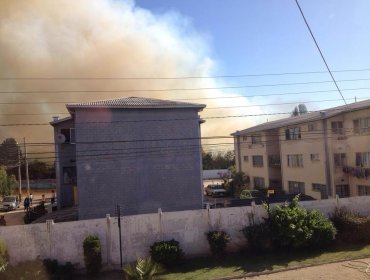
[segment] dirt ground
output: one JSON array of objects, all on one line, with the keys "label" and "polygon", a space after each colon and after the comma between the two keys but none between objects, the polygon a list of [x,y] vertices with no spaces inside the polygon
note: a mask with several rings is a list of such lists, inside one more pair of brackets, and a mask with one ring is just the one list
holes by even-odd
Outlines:
[{"label": "dirt ground", "polygon": [[[24,212],[23,201],[27,194],[26,192],[22,192],[22,203],[21,201],[20,206],[21,207],[16,210],[10,211],[8,212],[0,211],[0,215],[4,215],[5,216],[6,224],[7,226],[16,225],[20,225],[24,224],[24,220],[23,219],[25,214]],[[31,192],[33,196],[33,204],[36,204],[40,202],[42,198],[42,194],[44,194],[45,195],[46,201],[50,201],[51,196],[52,198],[52,194],[51,190],[47,189],[48,190],[31,190]],[[17,196],[17,193],[13,194]]]},{"label": "dirt ground", "polygon": [[250,277],[242,278],[248,280],[282,280],[280,279],[289,280],[363,280],[370,279],[370,258],[366,258],[356,261],[347,261],[304,268],[281,272],[258,276]]}]

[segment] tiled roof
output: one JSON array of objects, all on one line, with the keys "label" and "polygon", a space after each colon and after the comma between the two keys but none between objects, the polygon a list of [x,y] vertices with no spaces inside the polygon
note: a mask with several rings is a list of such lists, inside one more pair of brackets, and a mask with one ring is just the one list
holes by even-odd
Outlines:
[{"label": "tiled roof", "polygon": [[359,110],[367,108],[370,108],[370,99],[366,100],[349,104],[332,108],[326,109],[316,112],[308,113],[298,116],[294,117],[290,117],[274,121],[268,122],[236,132],[231,134],[233,136],[263,131],[267,130],[276,129],[282,127],[304,123],[305,123],[322,119],[326,119],[343,113]]},{"label": "tiled roof", "polygon": [[67,104],[66,106],[69,111],[78,108],[144,108],[142,109],[149,108],[196,108],[200,110],[204,108],[207,105],[201,104],[192,103],[173,101],[148,98],[138,97],[130,97],[118,99],[97,101],[75,104]]},{"label": "tiled roof", "polygon": [[51,122],[49,123],[52,125],[58,124],[69,120],[72,120],[72,117],[70,116],[68,117],[67,117],[60,119],[54,120]]}]

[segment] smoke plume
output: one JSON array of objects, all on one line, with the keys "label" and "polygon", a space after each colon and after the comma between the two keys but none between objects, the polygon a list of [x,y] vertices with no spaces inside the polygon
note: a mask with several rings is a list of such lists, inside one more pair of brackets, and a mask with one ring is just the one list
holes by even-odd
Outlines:
[{"label": "smoke plume", "polygon": [[[203,35],[197,32],[186,17],[174,12],[155,15],[130,1],[88,0],[74,1],[70,0],[52,1],[30,0],[24,1],[2,0],[0,14],[0,77],[20,78],[27,77],[33,78],[68,77],[78,78],[89,77],[109,78],[120,77],[164,77],[209,76],[215,73],[217,64],[210,56],[210,47]],[[128,80],[95,79],[24,80],[0,80],[1,103],[40,102],[39,104],[0,104],[0,124],[48,123],[53,115],[67,116],[64,103],[79,102],[136,96],[174,100],[186,99],[190,102],[203,103],[210,107],[249,105],[249,101],[244,98],[197,100],[192,99],[227,96],[239,94],[217,90],[177,91],[136,91],[139,90],[193,88],[209,88],[226,86],[224,82],[214,79],[156,79],[144,80],[140,79]],[[51,126],[0,126],[0,138],[13,137],[18,139],[26,137],[28,142],[53,142],[53,135]],[[202,127],[202,136],[227,135],[237,129],[245,128],[252,123],[246,118],[226,118],[215,120],[208,120]],[[236,115],[258,113],[260,109],[211,109],[202,111],[202,117]],[[40,115],[11,115],[13,114],[42,114]],[[66,93],[57,91],[76,91]],[[111,92],[93,92],[102,90]],[[42,104],[41,102],[59,102]]]}]

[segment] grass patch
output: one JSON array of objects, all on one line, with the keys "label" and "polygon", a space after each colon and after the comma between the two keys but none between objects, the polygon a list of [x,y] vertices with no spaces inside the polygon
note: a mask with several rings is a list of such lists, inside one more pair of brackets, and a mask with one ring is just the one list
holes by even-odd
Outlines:
[{"label": "grass patch", "polygon": [[255,254],[240,253],[236,254],[229,254],[225,259],[201,258],[187,260],[178,268],[161,275],[160,279],[167,280],[185,280],[190,279],[194,280],[215,279],[227,276],[239,276],[247,273],[254,272],[269,271],[284,268],[337,261],[366,257],[370,257],[370,245],[338,245],[324,252],[312,251],[300,251],[279,253]]}]

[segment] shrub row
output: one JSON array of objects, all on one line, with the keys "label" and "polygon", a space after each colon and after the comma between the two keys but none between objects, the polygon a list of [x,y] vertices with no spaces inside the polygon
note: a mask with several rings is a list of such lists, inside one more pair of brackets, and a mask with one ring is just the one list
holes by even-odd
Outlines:
[{"label": "shrub row", "polygon": [[370,242],[370,217],[365,217],[358,214],[350,211],[344,207],[340,208],[337,208],[331,216],[330,218],[337,230],[337,235],[336,239],[340,242],[347,243],[361,243]]}]

